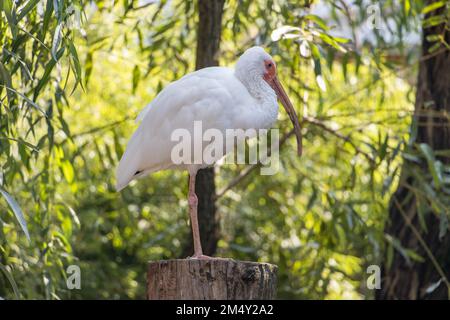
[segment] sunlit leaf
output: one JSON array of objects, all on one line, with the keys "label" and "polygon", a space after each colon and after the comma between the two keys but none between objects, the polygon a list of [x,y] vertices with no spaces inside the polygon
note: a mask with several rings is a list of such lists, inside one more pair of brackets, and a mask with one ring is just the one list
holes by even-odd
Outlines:
[{"label": "sunlit leaf", "polygon": [[325,30],[329,30],[329,28],[324,20],[320,17],[316,15],[312,14],[308,14],[303,17],[304,19],[309,20],[314,22],[320,27]]},{"label": "sunlit leaf", "polygon": [[[13,277],[6,267],[2,264],[0,262],[0,269],[3,273],[10,284],[16,298],[16,299],[20,299],[20,293],[17,285]],[[1,192],[1,188],[0,190]]]},{"label": "sunlit leaf", "polygon": [[445,1],[437,1],[432,3],[431,3],[426,6],[422,9],[422,14],[426,14],[431,12],[439,8],[443,7],[446,3]]},{"label": "sunlit leaf", "polygon": [[132,83],[132,89],[133,95],[136,91],[136,89],[139,83],[140,77],[140,70],[138,66],[136,65],[133,70]]},{"label": "sunlit leaf", "polygon": [[36,99],[43,87],[46,85],[50,78],[51,73],[56,64],[56,62],[63,54],[65,50],[65,48],[61,48],[56,55],[56,60],[54,59],[50,60],[46,66],[45,71],[43,75],[39,81],[35,89],[34,90],[34,98]]},{"label": "sunlit leaf", "polygon": [[272,41],[277,41],[279,40],[286,35],[290,34],[294,34],[291,32],[296,31],[301,31],[301,29],[300,28],[286,25],[281,27],[280,27],[272,31],[271,37]]},{"label": "sunlit leaf", "polygon": [[318,86],[322,91],[326,92],[327,90],[326,84],[324,79],[322,75],[320,74],[316,76],[316,82]]},{"label": "sunlit leaf", "polygon": [[307,41],[306,40],[302,40],[300,44],[300,53],[303,57],[308,58],[309,58],[311,54],[311,50]]},{"label": "sunlit leaf", "polygon": [[70,184],[73,182],[74,178],[74,170],[72,164],[67,160],[61,162],[61,168],[64,176],[67,182]]},{"label": "sunlit leaf", "polygon": [[29,242],[30,241],[31,241],[27,226],[27,224],[23,213],[20,207],[14,198],[7,192],[4,189],[0,188],[0,192],[7,202],[11,208],[19,223]]},{"label": "sunlit leaf", "polygon": [[62,41],[62,29],[63,25],[62,24],[58,24],[55,30],[53,38],[51,51],[54,61],[57,62],[58,60],[57,53],[59,48]]},{"label": "sunlit leaf", "polygon": [[17,25],[17,22],[13,13],[13,11],[15,7],[15,3],[11,0],[3,0],[3,10],[6,16],[12,34],[14,39],[17,35],[18,31]]},{"label": "sunlit leaf", "polygon": [[[44,112],[40,106],[39,106],[25,95],[24,94],[17,91],[9,87],[3,86],[4,87],[9,91],[14,93],[21,97],[22,98],[29,104],[40,112],[45,116],[46,116],[45,110]],[[0,86],[2,86],[1,84]]]},{"label": "sunlit leaf", "polygon": [[93,66],[93,55],[91,51],[89,51],[86,56],[86,59],[84,64],[85,66],[85,77],[84,75],[85,82],[85,86],[87,86],[92,72]]},{"label": "sunlit leaf", "polygon": [[17,18],[18,21],[22,20],[28,13],[36,7],[36,5],[42,0],[29,0],[26,4],[20,11]]}]

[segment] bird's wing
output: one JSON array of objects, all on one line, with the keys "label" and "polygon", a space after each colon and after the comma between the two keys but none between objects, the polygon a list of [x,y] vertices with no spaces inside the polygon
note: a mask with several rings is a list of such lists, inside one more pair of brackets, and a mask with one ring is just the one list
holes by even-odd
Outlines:
[{"label": "bird's wing", "polygon": [[141,124],[130,140],[119,164],[117,172],[117,189],[122,189],[133,179],[143,174],[157,171],[173,166],[171,159],[171,151],[176,142],[171,140],[171,136],[174,130],[182,128],[192,131],[194,121],[202,120],[203,131],[210,128],[224,129],[239,126],[239,118],[241,114],[238,109],[251,102],[251,97],[245,88],[234,75],[233,69],[213,67],[203,69],[189,74],[167,86],[140,114]]}]

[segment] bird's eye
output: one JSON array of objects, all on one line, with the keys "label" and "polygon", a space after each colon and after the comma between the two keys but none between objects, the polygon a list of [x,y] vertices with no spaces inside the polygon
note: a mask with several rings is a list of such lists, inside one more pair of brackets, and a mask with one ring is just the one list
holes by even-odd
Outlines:
[{"label": "bird's eye", "polygon": [[269,68],[273,67],[272,66],[272,63],[270,63],[266,66]]}]

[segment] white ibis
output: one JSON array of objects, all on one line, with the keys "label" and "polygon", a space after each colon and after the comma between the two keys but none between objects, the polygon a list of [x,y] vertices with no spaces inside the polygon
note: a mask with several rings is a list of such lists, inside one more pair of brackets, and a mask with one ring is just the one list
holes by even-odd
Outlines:
[{"label": "white ibis", "polygon": [[[277,97],[285,108],[294,126],[294,130],[297,138],[298,152],[301,156],[301,134],[299,121],[292,105],[277,77],[276,65],[271,56],[260,47],[252,47],[244,52],[237,62],[234,70],[226,67],[209,67],[193,72],[170,84],[156,96],[139,115],[137,119],[142,122],[131,138],[121,159],[117,171],[117,190],[119,191],[128,185],[133,179],[165,169],[183,169],[189,171],[189,182],[188,201],[191,225],[193,233],[194,255],[190,258],[209,259],[202,252],[197,216],[197,205],[198,201],[195,191],[195,181],[198,170],[207,167],[211,163],[175,163],[171,156],[175,142],[171,140],[171,134],[178,129],[185,129],[193,134],[194,121],[201,121],[203,130],[214,128],[225,134],[226,129],[269,129],[277,119],[278,111]],[[209,145],[202,140],[202,149],[193,152],[202,152]]]}]

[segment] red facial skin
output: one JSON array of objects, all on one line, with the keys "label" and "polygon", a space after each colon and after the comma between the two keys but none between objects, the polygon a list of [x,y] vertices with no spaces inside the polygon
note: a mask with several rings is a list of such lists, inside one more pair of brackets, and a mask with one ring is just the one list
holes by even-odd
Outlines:
[{"label": "red facial skin", "polygon": [[302,137],[301,128],[294,108],[284,89],[278,79],[276,73],[276,65],[273,60],[269,59],[264,61],[265,68],[265,72],[263,78],[271,87],[275,92],[279,100],[287,112],[294,127],[294,132],[296,136],[297,142],[297,152],[300,157],[302,153]]},{"label": "red facial skin", "polygon": [[266,71],[264,75],[264,79],[268,82],[272,80],[275,76],[276,78],[276,64],[271,60],[265,60],[264,62]]}]

